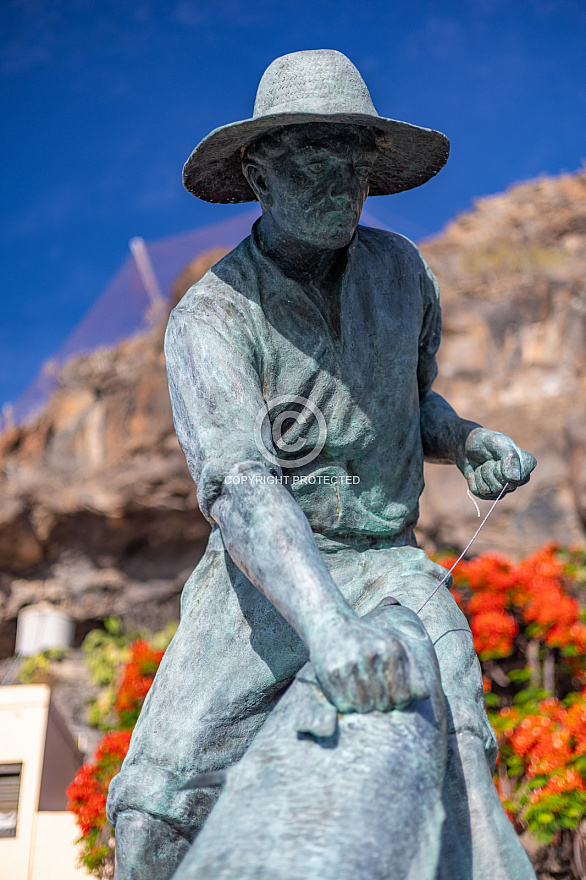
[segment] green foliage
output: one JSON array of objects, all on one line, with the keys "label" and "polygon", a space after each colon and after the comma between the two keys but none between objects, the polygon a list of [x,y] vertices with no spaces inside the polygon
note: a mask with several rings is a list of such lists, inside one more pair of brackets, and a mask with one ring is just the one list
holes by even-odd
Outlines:
[{"label": "green foliage", "polygon": [[529,683],[531,679],[531,674],[530,670],[526,668],[520,669],[513,669],[508,672],[508,680],[512,683],[521,685]]},{"label": "green foliage", "polygon": [[[586,589],[586,549],[573,547],[562,548],[558,551],[560,558],[563,562],[565,570],[575,583],[579,589]],[[582,609],[582,613],[586,618],[586,606]]]},{"label": "green foliage", "polygon": [[118,617],[109,617],[104,622],[105,629],[97,629],[90,631],[83,641],[82,645],[91,679],[94,683],[102,686],[102,690],[98,697],[88,701],[87,719],[90,725],[105,731],[112,729],[116,724],[113,708],[116,697],[117,683],[121,668],[130,657],[130,646],[138,634],[123,629],[121,621]]},{"label": "green foliage", "polygon": [[55,649],[48,649],[38,654],[30,657],[23,662],[18,675],[18,680],[24,684],[43,681],[49,677],[51,664],[55,662],[60,662],[67,654],[67,650]]},{"label": "green foliage", "polygon": [[157,651],[165,651],[176,633],[178,625],[176,622],[169,622],[164,628],[153,635],[145,636],[153,649]]},{"label": "green foliage", "polygon": [[98,685],[108,685],[115,681],[121,664],[128,660],[129,646],[139,634],[123,630],[120,618],[110,617],[104,621],[104,629],[95,629],[89,632],[82,643],[82,649],[86,655],[86,663],[92,680]]},{"label": "green foliage", "polygon": [[[79,860],[80,866],[85,867],[88,872],[99,878],[109,878],[113,876],[114,854],[113,847],[98,841],[98,833],[92,832],[89,838],[80,837],[75,843],[83,845],[83,850]],[[95,840],[88,839],[95,838]]]},{"label": "green foliage", "polygon": [[129,661],[131,644],[141,638],[146,638],[154,650],[165,651],[177,628],[177,624],[173,622],[168,623],[165,628],[153,635],[130,629],[125,630],[119,617],[109,617],[104,622],[104,629],[92,630],[85,638],[82,646],[92,681],[102,686],[99,697],[89,700],[87,718],[90,725],[106,732],[118,726],[118,720],[115,715],[114,708],[121,669]]},{"label": "green foliage", "polygon": [[536,839],[542,843],[550,843],[556,833],[565,829],[570,830],[576,828],[586,811],[586,793],[579,791],[565,791],[558,793],[553,793],[544,797],[536,804],[529,803],[524,814],[524,818]]}]

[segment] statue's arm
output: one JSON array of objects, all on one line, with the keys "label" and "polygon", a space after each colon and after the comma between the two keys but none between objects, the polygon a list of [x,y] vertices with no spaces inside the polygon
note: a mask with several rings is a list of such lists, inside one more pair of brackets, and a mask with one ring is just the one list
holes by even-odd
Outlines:
[{"label": "statue's arm", "polygon": [[421,433],[425,457],[429,461],[439,463],[454,463],[466,478],[471,492],[481,498],[492,499],[498,496],[504,487],[508,493],[529,481],[530,475],[536,464],[535,458],[528,452],[522,449],[507,435],[484,428],[476,423],[460,418],[443,397],[429,390],[420,400],[420,413]]},{"label": "statue's arm", "polygon": [[225,546],[232,559],[248,578],[277,608],[310,648],[318,640],[320,628],[330,620],[340,622],[355,619],[355,614],[334,583],[316,546],[310,526],[300,507],[284,486],[276,482],[267,482],[270,472],[261,462],[242,462],[232,469],[209,511],[212,520],[220,527]]},{"label": "statue's arm", "polygon": [[[410,668],[399,634],[394,638],[357,617],[334,583],[317,549],[309,523],[297,503],[285,488],[280,484],[228,483],[211,507],[211,516],[220,527],[226,548],[232,559],[249,579],[272,603],[297,632],[307,646],[319,682],[328,697],[341,712],[378,710],[385,711],[396,705],[407,705],[413,697],[425,698],[428,694],[417,670]],[[246,464],[238,468],[239,475],[262,476],[263,466]]]},{"label": "statue's arm", "polygon": [[317,549],[309,523],[295,499],[279,481],[280,470],[268,462],[256,444],[254,428],[258,413],[266,408],[255,360],[258,353],[247,334],[245,320],[212,303],[204,317],[177,309],[170,318],[165,347],[170,391],[177,435],[198,488],[198,498],[203,515],[220,528],[226,550],[239,568],[281,613],[307,645],[314,668],[324,692],[340,711],[368,711],[406,704],[415,696],[426,696],[424,683],[410,666],[401,642],[356,615],[337,588]]},{"label": "statue's arm", "polygon": [[456,412],[443,397],[431,390],[427,390],[420,397],[420,414],[421,434],[425,458],[429,462],[451,464],[462,464],[467,440],[473,430],[480,428],[480,424],[460,418]]}]

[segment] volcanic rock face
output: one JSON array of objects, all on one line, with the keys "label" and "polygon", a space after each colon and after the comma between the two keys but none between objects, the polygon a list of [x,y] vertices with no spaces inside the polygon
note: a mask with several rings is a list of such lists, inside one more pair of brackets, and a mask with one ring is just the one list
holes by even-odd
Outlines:
[{"label": "volcanic rock face", "polygon": [[[22,606],[43,600],[57,604],[79,621],[78,642],[92,623],[96,624],[109,614],[121,615],[132,625],[153,629],[178,616],[180,590],[205,548],[209,527],[197,508],[196,490],[175,437],[162,348],[164,327],[157,327],[147,334],[124,342],[120,346],[71,361],[60,374],[60,386],[41,415],[25,427],[8,430],[0,439],[0,657],[12,653],[14,645],[14,618]],[[177,302],[189,286],[226,253],[218,249],[193,262],[176,282],[173,300]]]},{"label": "volcanic rock face", "polygon": [[[479,201],[475,210],[452,223],[442,235],[421,247],[439,280],[442,293],[444,328],[436,390],[445,396],[461,415],[508,434],[537,457],[539,463],[528,486],[502,500],[479,538],[474,550],[500,550],[520,556],[546,541],[585,543],[586,507],[586,174],[580,173],[518,186],[504,194]],[[427,490],[422,499],[421,534],[440,546],[462,547],[477,528],[476,513],[457,470],[435,465],[427,469]]]},{"label": "volcanic rock face", "polygon": [[[44,599],[62,606],[80,623],[80,632],[109,614],[120,614],[133,624],[155,629],[177,616],[181,586],[203,552],[209,528],[198,509],[195,489],[174,434],[162,349],[163,327],[116,347],[70,362],[60,375],[61,386],[42,414],[27,426],[6,431],[0,445],[0,657],[13,652],[14,618],[22,606]],[[444,332],[437,387],[462,415],[509,434],[538,457],[539,464],[529,486],[502,501],[478,539],[474,550],[497,549],[521,556],[547,540],[585,542],[586,532],[586,175],[581,173],[519,186],[504,195],[482,200],[472,212],[456,220],[441,236],[423,245],[423,251],[440,281],[444,311]],[[428,468],[419,535],[424,547],[463,547],[477,526],[475,509],[466,496],[466,484],[455,468],[432,466]],[[175,300],[224,253],[218,250],[190,265],[177,284]]]}]

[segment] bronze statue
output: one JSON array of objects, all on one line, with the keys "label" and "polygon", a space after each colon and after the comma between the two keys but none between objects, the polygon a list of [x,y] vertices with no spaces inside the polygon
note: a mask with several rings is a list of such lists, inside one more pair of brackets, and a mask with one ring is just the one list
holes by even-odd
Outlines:
[{"label": "bronze statue", "polygon": [[[484,708],[481,673],[468,625],[444,583],[445,571],[417,548],[413,532],[423,485],[423,460],[457,464],[475,496],[492,499],[527,482],[536,460],[507,437],[461,418],[433,389],[441,325],[437,283],[415,245],[398,234],[358,226],[365,198],[419,186],[440,170],[449,152],[442,134],[378,116],[360,74],[346,57],[330,49],[287,54],[270,64],[259,86],[253,118],[217,129],[204,139],[184,166],[184,185],[199,198],[226,203],[259,200],[263,211],[250,236],[192,287],[171,315],[166,340],[167,367],[177,435],[198,488],[199,506],[213,527],[206,553],[184,588],[180,627],[162,662],[133,735],[126,762],[111,786],[108,809],[116,828],[118,878],[170,879],[218,798],[217,773],[228,767],[226,791],[176,877],[189,878],[405,878],[453,880],[528,880],[535,876],[491,785],[497,745]],[[301,802],[297,837],[292,803],[311,764],[314,796]],[[320,847],[320,824],[332,826],[321,792],[327,789],[341,816]],[[290,818],[276,838],[266,828],[281,811]],[[378,817],[374,839],[362,820],[369,810]],[[258,731],[308,659],[307,665],[255,740]],[[289,787],[278,767],[295,767],[295,785]],[[328,765],[340,773],[320,784],[320,767]],[[245,798],[254,780],[262,782],[257,800]],[[288,826],[293,845],[278,849]]]}]

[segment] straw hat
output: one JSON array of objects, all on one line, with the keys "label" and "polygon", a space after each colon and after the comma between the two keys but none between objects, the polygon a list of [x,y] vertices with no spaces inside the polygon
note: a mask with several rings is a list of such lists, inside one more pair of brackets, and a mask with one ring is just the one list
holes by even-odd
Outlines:
[{"label": "straw hat", "polygon": [[313,122],[328,122],[358,125],[377,129],[384,137],[377,138],[379,155],[370,177],[369,195],[384,195],[403,191],[423,184],[439,171],[448,159],[450,141],[439,132],[379,116],[374,107],[368,90],[359,72],[346,56],[334,50],[321,49],[292,53],[275,59],[266,70],[259,84],[252,118],[222,126],[211,132],[195,149],[184,166],[183,181],[186,188],[199,198],[210,202],[231,203],[255,201],[255,196],[242,172],[241,161],[242,149],[272,130],[284,126]]}]

